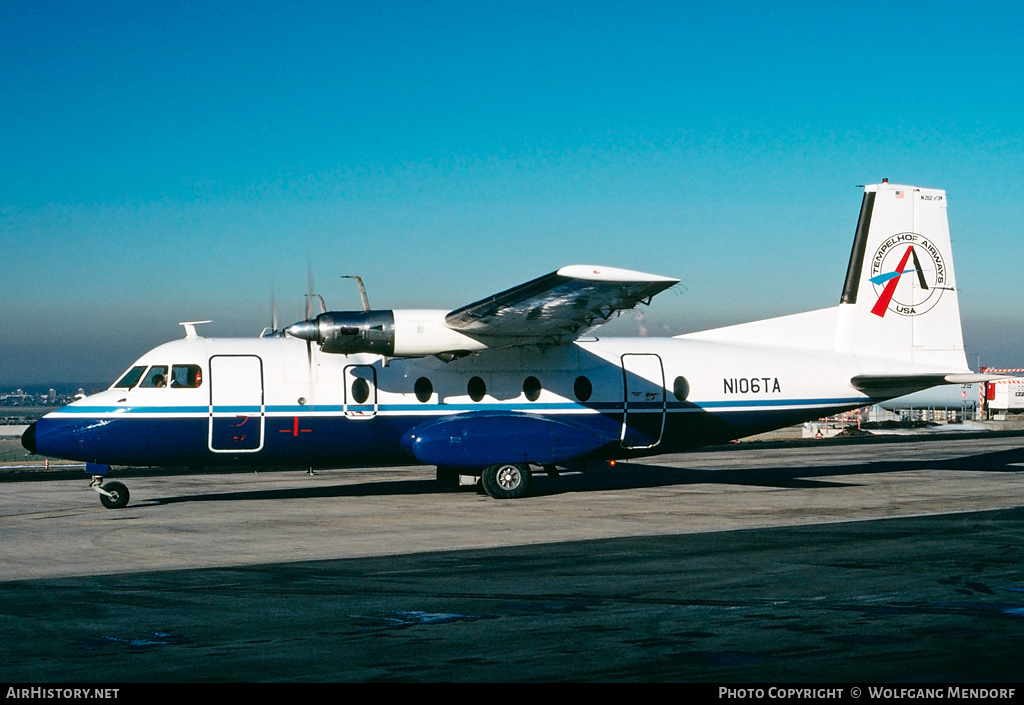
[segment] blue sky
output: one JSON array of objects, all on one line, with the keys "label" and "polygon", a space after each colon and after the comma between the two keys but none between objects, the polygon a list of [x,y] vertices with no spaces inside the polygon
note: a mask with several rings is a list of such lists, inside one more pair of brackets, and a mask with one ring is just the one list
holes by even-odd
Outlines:
[{"label": "blue sky", "polygon": [[[302,317],[308,263],[313,262],[316,286],[332,308],[358,308],[355,286],[337,275],[362,274],[374,307],[455,307],[571,263],[599,263],[679,277],[685,286],[657,297],[642,324],[653,334],[677,333],[837,304],[861,197],[857,185],[881,180],[947,189],[969,361],[1024,367],[1024,319],[1018,295],[1024,252],[1021,187],[1024,183],[1024,10],[1017,2],[968,8],[959,3],[411,2],[61,2],[2,0],[0,13],[0,383],[111,380],[147,348],[182,334],[177,321],[213,318],[208,335],[251,335],[269,323],[272,288],[282,324]],[[638,320],[616,322],[618,332],[635,332]]]}]

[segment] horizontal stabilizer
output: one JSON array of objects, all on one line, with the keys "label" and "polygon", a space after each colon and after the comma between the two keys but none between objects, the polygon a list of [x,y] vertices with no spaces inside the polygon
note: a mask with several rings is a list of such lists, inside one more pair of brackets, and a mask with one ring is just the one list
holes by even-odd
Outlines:
[{"label": "horizontal stabilizer", "polygon": [[926,389],[946,384],[965,384],[989,381],[1000,378],[1000,375],[967,373],[926,373],[922,374],[886,375],[857,375],[851,379],[851,385],[859,391],[875,399],[883,400],[902,396]]}]

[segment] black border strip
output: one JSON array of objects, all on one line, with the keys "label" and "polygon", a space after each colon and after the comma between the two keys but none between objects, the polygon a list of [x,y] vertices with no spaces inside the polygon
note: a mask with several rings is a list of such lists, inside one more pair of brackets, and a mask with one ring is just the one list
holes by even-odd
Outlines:
[{"label": "black border strip", "polygon": [[856,304],[859,285],[867,243],[876,192],[872,191],[864,194],[859,218],[847,273],[841,298],[841,304]]}]

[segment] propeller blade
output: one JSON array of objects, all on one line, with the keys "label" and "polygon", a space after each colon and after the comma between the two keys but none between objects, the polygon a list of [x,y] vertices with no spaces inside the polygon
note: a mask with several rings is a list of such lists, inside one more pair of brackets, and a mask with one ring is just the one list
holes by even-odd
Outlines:
[{"label": "propeller blade", "polygon": [[307,291],[305,305],[305,320],[308,321],[312,319],[312,298],[314,295],[314,280],[312,260],[307,262]]},{"label": "propeller blade", "polygon": [[271,312],[272,324],[271,329],[275,335],[278,331],[278,323],[276,307],[276,302],[274,288],[272,283],[271,288]]}]

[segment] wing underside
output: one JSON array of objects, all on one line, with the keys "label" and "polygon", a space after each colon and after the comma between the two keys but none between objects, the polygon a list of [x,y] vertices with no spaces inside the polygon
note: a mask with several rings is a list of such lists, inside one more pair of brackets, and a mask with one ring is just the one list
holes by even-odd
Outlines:
[{"label": "wing underside", "polygon": [[589,333],[621,312],[649,302],[653,296],[676,284],[679,280],[627,270],[575,264],[455,310],[446,315],[445,322],[449,327],[464,334],[496,346],[514,344],[563,344]]}]

